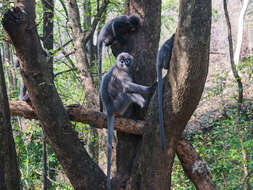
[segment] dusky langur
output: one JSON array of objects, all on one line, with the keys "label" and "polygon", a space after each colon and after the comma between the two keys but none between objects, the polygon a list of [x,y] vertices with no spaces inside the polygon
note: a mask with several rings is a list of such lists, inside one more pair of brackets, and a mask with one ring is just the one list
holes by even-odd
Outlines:
[{"label": "dusky langur", "polygon": [[133,58],[130,54],[123,52],[117,56],[116,62],[114,66],[110,70],[110,71],[105,74],[102,80],[100,88],[100,94],[104,105],[106,110],[107,121],[108,131],[108,149],[107,182],[107,190],[111,190],[110,177],[111,165],[112,143],[113,134],[114,126],[114,114],[124,115],[128,108],[132,103],[136,103],[141,107],[147,106],[149,102],[146,100],[150,100],[151,98],[144,99],[143,95],[152,96],[156,88],[157,83],[156,82],[151,86],[143,86],[132,82],[131,69],[132,71]]},{"label": "dusky langur", "polygon": [[170,63],[172,52],[173,45],[175,36],[175,34],[173,34],[173,36],[163,44],[158,53],[157,58],[157,69],[158,87],[158,108],[159,114],[160,132],[160,141],[162,148],[163,152],[165,149],[165,143],[164,130],[163,111],[163,87],[162,70],[163,68],[168,70],[169,72]]},{"label": "dusky langur", "polygon": [[[138,30],[140,26],[140,18],[136,15],[134,14],[129,16],[125,15],[119,16],[112,19],[105,24],[102,28],[98,36],[97,44],[98,62],[98,71],[99,83],[101,82],[102,74],[102,52],[103,44],[104,42],[105,46],[109,46],[113,44],[114,42],[118,42],[122,44],[125,44],[127,40],[128,35],[132,34]],[[100,111],[103,112],[103,105],[100,97]]]}]

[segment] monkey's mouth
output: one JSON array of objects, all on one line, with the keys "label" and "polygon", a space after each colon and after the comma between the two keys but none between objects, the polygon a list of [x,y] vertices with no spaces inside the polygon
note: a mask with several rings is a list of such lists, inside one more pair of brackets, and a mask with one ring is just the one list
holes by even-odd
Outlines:
[{"label": "monkey's mouth", "polygon": [[131,63],[129,62],[125,62],[125,65],[128,67],[130,67]]}]

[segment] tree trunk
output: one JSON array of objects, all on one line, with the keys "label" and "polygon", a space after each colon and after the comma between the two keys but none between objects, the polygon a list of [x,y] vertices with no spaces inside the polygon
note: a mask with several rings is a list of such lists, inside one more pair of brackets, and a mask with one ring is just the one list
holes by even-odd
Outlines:
[{"label": "tree trunk", "polygon": [[6,42],[3,42],[3,63],[5,63],[6,67],[7,78],[8,80],[8,89],[11,95],[14,96],[13,90],[14,92],[17,88],[17,80],[16,75],[14,70],[13,57],[13,56],[10,45]]},{"label": "tree trunk", "polygon": [[10,120],[9,104],[8,101],[7,93],[5,84],[3,68],[1,54],[0,56],[0,189],[7,190],[19,190],[20,188],[20,175],[17,162],[16,150],[15,147]]},{"label": "tree trunk", "polygon": [[88,39],[85,38],[85,34],[82,31],[79,11],[78,6],[76,0],[68,0],[67,2],[68,14],[70,19],[70,23],[72,34],[73,42],[75,49],[75,55],[77,64],[78,72],[80,80],[81,80],[82,86],[85,92],[85,96],[87,104],[86,106],[90,108],[97,108],[98,106],[98,92],[96,88],[95,89],[95,84],[92,77],[90,72],[85,54],[85,47]]},{"label": "tree trunk", "polygon": [[246,11],[248,0],[245,0],[244,3],[243,8],[240,15],[239,27],[238,29],[237,44],[235,53],[234,55],[233,49],[232,30],[229,16],[227,8],[227,0],[223,0],[223,6],[227,25],[228,33],[229,48],[230,62],[232,72],[236,82],[237,82],[237,90],[238,94],[237,103],[237,111],[235,119],[236,129],[240,136],[240,140],[242,152],[242,156],[244,161],[243,164],[244,172],[244,176],[242,180],[242,184],[244,185],[245,184],[246,185],[246,189],[248,190],[250,189],[249,182],[248,158],[246,150],[244,146],[244,141],[243,136],[241,130],[242,104],[243,104],[243,94],[244,90],[243,86],[242,79],[239,74],[237,69],[236,66],[239,62],[240,54],[241,47],[237,47],[241,45],[242,41],[243,25],[243,17]]},{"label": "tree trunk", "polygon": [[[125,13],[129,15],[134,13],[138,15],[141,19],[141,27],[139,31],[134,35],[130,36],[130,37],[125,45],[116,44],[112,46],[112,50],[115,57],[122,52],[127,52],[131,54],[134,58],[134,72],[133,74],[134,82],[144,85],[151,85],[155,79],[156,76],[154,70],[155,70],[156,54],[158,48],[160,36],[160,27],[161,23],[160,19],[161,15],[161,0],[155,0],[151,1],[147,0],[141,1],[129,1],[127,0],[125,6]],[[117,172],[114,184],[115,189],[126,187],[126,183],[129,178],[134,171],[136,156],[140,148],[142,138],[138,136],[118,132],[117,135],[118,142],[117,145],[117,160],[116,164],[117,168]],[[133,119],[143,120],[145,115],[146,109],[141,109],[135,105],[127,111],[131,113],[129,117]]]},{"label": "tree trunk", "polygon": [[[137,154],[130,170],[131,174],[125,189],[143,189],[147,190],[160,189],[170,189],[170,182],[171,172],[174,159],[176,146],[188,121],[199,102],[204,86],[208,70],[211,21],[211,1],[207,0],[200,0],[194,1],[188,0],[184,1],[180,0],[179,21],[174,45],[170,71],[164,79],[164,115],[166,115],[165,125],[166,151],[162,152],[159,139],[159,127],[157,107],[157,93],[151,103],[147,118],[147,122],[142,140],[141,146],[132,145],[127,150],[135,150],[135,155]],[[128,13],[135,13],[140,14],[142,21],[142,28],[134,38],[134,42],[130,40],[126,46],[120,46],[114,47],[113,51],[115,55],[123,51],[127,51],[134,55],[136,65],[134,81],[141,84],[148,84],[155,79],[155,71],[156,54],[158,46],[160,27],[160,8],[161,2],[158,0],[150,2],[140,1],[127,1],[126,5]],[[134,114],[140,116],[140,109],[134,109]],[[130,139],[127,139],[128,144]],[[128,154],[129,151],[124,154]]]},{"label": "tree trunk", "polygon": [[[99,134],[96,128],[90,127],[89,130],[88,146],[88,150],[93,160],[97,163],[98,163],[99,159],[99,145],[98,141],[99,137]],[[94,32],[86,44],[83,44],[85,48],[85,57],[86,61],[84,62],[88,63],[88,65],[89,67],[94,66],[95,62],[94,52],[93,45],[93,38]],[[83,0],[83,13],[84,15],[83,20],[84,26],[84,30],[90,30],[91,26],[91,18],[92,14],[91,9],[91,4],[90,0]]]}]

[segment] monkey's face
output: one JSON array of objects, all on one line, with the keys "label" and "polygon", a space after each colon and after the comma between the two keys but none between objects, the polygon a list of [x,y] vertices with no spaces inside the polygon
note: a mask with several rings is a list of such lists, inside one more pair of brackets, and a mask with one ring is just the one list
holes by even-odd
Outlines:
[{"label": "monkey's face", "polygon": [[122,69],[120,70],[128,71],[130,70],[133,63],[133,58],[130,54],[126,53],[122,52],[124,53],[119,54],[117,57],[117,63],[116,63],[118,68]]}]

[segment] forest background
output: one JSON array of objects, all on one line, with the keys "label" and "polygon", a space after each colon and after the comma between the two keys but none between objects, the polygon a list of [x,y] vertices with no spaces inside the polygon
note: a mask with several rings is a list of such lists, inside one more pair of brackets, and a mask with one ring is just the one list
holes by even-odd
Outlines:
[{"label": "forest background", "polygon": [[[253,76],[253,0],[248,2],[242,25],[238,22],[246,0],[229,0],[227,5],[232,31],[233,51],[235,52],[238,45],[238,33],[242,27],[242,41],[239,59],[239,63],[235,67],[240,76],[243,87],[243,101],[241,105],[239,126],[237,121],[238,107],[238,80],[234,76],[232,70],[226,19],[223,7],[223,3],[219,0],[212,0],[212,21],[210,51],[209,70],[204,90],[199,104],[187,125],[183,135],[186,140],[191,143],[203,161],[209,172],[209,176],[218,189],[253,189]],[[12,115],[11,122],[21,177],[21,186],[25,189],[45,189],[45,185],[49,189],[74,189],[71,184],[50,146],[43,145],[44,139],[40,125],[37,120],[31,120],[32,116],[17,109],[17,104],[29,106],[21,102],[17,103],[21,81],[20,68],[14,66],[17,60],[15,48],[11,44],[1,24],[0,46],[8,96]],[[88,108],[97,108],[97,96],[93,96],[88,87],[83,85],[85,79],[80,78],[80,61],[76,56],[77,45],[72,34],[74,26],[72,15],[64,0],[44,0],[36,2],[35,13],[38,33],[44,46],[52,57],[49,62],[53,67],[54,82],[58,93],[64,105],[82,105]],[[97,85],[96,45],[97,33],[107,20],[124,13],[125,2],[112,0],[104,7],[103,2],[98,0],[77,0],[78,7],[76,7],[80,15],[80,23],[84,31],[92,29],[86,43],[84,60],[88,66],[92,77]],[[107,130],[94,128],[80,122],[72,122],[73,126],[93,161],[99,165],[102,170],[106,172]],[[161,11],[161,29],[159,47],[176,31],[178,22],[179,4],[178,0],[163,0]],[[176,156],[171,177],[171,189],[179,190],[192,189],[196,188],[186,176],[178,158]],[[103,68],[105,73],[113,65],[115,60],[110,48],[104,48],[104,55]],[[13,3],[2,1],[0,5],[2,19],[5,12]],[[116,151],[113,153],[113,172],[116,173]],[[98,25],[96,31],[93,25],[95,18]],[[101,18],[94,17],[101,9]],[[45,168],[48,174],[45,178]]]}]

